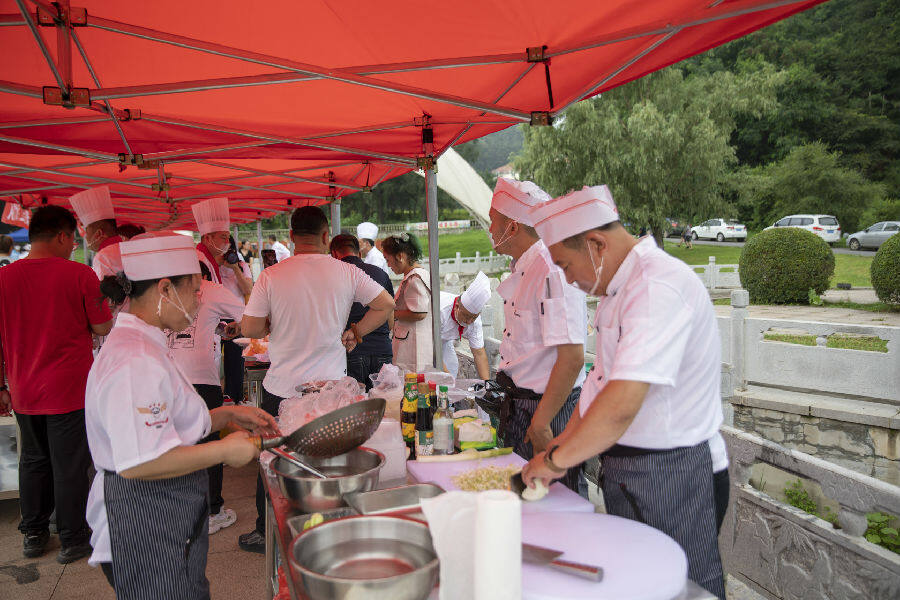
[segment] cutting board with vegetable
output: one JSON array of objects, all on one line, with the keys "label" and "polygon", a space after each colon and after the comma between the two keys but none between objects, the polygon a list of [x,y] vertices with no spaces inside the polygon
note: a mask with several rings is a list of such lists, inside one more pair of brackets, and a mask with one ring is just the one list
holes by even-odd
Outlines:
[{"label": "cutting board with vegetable", "polygon": [[[468,470],[490,466],[502,467],[511,465],[524,466],[527,462],[515,453],[506,455],[473,460],[446,462],[420,462],[412,460],[407,462],[407,471],[411,477],[420,483],[435,483],[447,491],[460,489],[453,483],[452,478]],[[595,512],[592,504],[560,483],[555,483],[550,486],[549,494],[540,501],[522,503],[523,513],[536,513],[554,511],[583,512]]]}]

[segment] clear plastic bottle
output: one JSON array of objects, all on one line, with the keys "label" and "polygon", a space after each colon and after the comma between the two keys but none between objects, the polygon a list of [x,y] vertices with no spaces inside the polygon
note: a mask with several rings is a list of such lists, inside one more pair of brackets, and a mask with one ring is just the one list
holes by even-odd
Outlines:
[{"label": "clear plastic bottle", "polygon": [[436,455],[448,455],[454,453],[454,435],[453,418],[449,408],[448,386],[440,386],[437,403],[437,409],[433,417],[434,446],[433,453]]}]

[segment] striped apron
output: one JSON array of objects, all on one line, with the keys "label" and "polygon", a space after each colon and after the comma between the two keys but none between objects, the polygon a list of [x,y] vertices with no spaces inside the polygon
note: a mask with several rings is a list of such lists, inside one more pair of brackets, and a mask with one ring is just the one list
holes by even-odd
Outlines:
[{"label": "striped apron", "polygon": [[723,600],[725,596],[723,574],[718,544],[714,480],[711,457],[708,442],[703,442],[695,446],[663,450],[648,450],[616,446],[600,456],[601,462],[599,477],[608,514],[639,521],[661,531],[674,539],[687,554],[688,578]]},{"label": "striped apron", "polygon": [[208,480],[206,470],[200,470],[183,476],[150,481],[124,478],[114,472],[104,471],[104,491],[113,561],[112,566],[115,591],[118,600],[204,600],[209,598],[209,585],[205,574],[208,548]]}]

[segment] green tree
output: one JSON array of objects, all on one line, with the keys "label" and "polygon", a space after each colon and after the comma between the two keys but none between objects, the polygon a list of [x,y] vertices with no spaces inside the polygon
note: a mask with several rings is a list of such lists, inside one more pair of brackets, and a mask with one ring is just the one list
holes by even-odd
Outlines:
[{"label": "green tree", "polygon": [[608,184],[624,220],[636,226],[650,225],[661,245],[666,217],[708,218],[714,213],[728,211],[722,184],[735,162],[735,153],[730,141],[737,117],[744,114],[761,115],[776,108],[774,89],[781,76],[769,67],[739,76],[727,71],[684,77],[680,69],[671,67],[606,93],[601,97],[581,102],[569,109],[560,123],[552,127],[525,129],[525,146],[514,162],[523,179],[532,179],[554,196],[587,185]]}]

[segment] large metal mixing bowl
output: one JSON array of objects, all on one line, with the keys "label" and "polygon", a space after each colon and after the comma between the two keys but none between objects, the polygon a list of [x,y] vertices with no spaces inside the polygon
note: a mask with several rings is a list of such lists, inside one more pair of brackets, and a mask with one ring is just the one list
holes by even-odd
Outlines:
[{"label": "large metal mixing bowl", "polygon": [[290,564],[301,577],[305,593],[313,600],[423,600],[428,597],[437,580],[439,564],[427,525],[419,521],[397,516],[374,515],[349,517],[324,523],[305,532],[294,539],[290,552]]},{"label": "large metal mixing bowl", "polygon": [[318,478],[281,458],[272,461],[271,468],[276,473],[282,493],[288,498],[293,506],[304,512],[317,512],[344,506],[343,494],[372,490],[376,484],[379,472],[385,461],[384,455],[377,451],[362,446],[347,453],[331,458],[318,458],[304,457],[304,461],[327,475],[326,479]]}]

